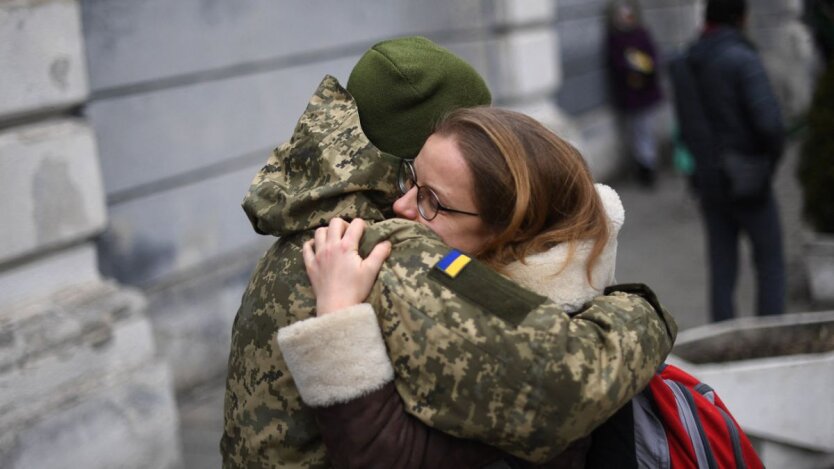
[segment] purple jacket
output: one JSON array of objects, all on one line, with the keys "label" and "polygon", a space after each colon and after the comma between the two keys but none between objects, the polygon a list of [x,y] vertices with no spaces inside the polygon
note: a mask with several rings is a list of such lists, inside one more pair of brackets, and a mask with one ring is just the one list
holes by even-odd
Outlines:
[{"label": "purple jacket", "polygon": [[616,107],[627,112],[648,108],[661,100],[662,96],[658,80],[658,57],[652,40],[646,28],[639,26],[629,30],[609,29],[607,40],[607,61],[610,77],[613,101]]}]

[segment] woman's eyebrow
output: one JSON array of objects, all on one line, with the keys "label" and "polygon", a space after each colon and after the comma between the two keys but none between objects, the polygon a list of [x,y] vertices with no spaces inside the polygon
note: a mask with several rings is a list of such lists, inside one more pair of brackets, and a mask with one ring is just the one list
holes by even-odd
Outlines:
[{"label": "woman's eyebrow", "polygon": [[416,182],[421,186],[425,186],[435,193],[442,205],[448,198],[448,192],[441,188],[440,189],[431,184],[426,182],[425,180],[421,180],[418,174],[417,164],[416,163],[417,159],[415,158],[413,165],[414,169]]}]

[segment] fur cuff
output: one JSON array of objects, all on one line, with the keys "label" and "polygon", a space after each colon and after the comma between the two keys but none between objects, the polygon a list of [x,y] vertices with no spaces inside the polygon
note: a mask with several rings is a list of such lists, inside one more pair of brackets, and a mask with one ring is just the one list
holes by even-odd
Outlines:
[{"label": "fur cuff", "polygon": [[368,304],[361,304],[319,317],[311,318],[280,329],[277,334],[277,341],[303,401],[310,406],[323,407],[349,401],[375,391],[394,378],[394,374],[373,308]]}]

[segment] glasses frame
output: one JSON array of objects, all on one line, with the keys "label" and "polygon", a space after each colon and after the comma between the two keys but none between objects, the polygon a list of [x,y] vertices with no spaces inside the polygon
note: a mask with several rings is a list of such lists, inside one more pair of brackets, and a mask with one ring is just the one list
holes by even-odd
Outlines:
[{"label": "glasses frame", "polygon": [[[405,195],[412,188],[417,187],[417,209],[421,217],[428,221],[433,220],[440,211],[471,216],[480,216],[480,214],[451,208],[441,204],[437,195],[429,186],[422,186],[417,183],[416,173],[413,164],[413,160],[403,159],[398,170],[397,183],[397,187],[401,195]],[[423,203],[424,200],[428,201],[430,207],[435,207],[434,213],[427,213]]]}]

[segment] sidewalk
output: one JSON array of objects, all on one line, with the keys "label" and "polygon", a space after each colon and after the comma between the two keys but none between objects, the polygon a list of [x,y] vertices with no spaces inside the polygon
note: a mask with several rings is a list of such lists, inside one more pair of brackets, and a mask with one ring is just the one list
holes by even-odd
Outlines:
[{"label": "sidewalk", "polygon": [[[618,282],[642,282],[652,286],[661,301],[675,316],[681,330],[708,323],[705,252],[703,230],[697,204],[688,194],[684,178],[669,171],[660,175],[656,188],[649,192],[629,180],[611,184],[619,193],[625,208],[626,219],[619,238],[617,276]],[[219,443],[222,427],[224,382],[220,379],[178,398],[185,469],[220,468]],[[801,248],[801,225],[799,221],[799,191],[795,177],[796,145],[786,153],[778,174],[776,191],[782,218],[787,262],[789,287],[794,286],[788,296],[788,313],[808,311],[808,305],[795,297],[801,296],[802,274],[798,258]],[[739,283],[737,287],[737,308],[739,316],[752,316],[754,290],[750,257],[745,243],[742,253]]]}]

